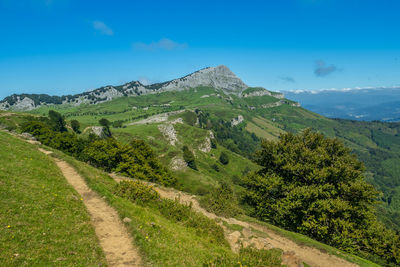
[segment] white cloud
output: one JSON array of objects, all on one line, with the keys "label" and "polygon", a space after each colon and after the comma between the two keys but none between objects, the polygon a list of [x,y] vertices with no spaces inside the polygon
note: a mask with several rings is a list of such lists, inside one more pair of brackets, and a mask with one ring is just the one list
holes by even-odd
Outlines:
[{"label": "white cloud", "polygon": [[139,42],[133,44],[134,48],[144,50],[150,51],[161,50],[170,50],[183,49],[187,48],[187,44],[185,43],[179,43],[169,39],[165,38],[163,38],[156,42],[147,43]]},{"label": "white cloud", "polygon": [[107,35],[113,35],[113,30],[103,22],[101,21],[95,20],[97,21],[93,21],[93,27],[94,29],[102,34]]}]

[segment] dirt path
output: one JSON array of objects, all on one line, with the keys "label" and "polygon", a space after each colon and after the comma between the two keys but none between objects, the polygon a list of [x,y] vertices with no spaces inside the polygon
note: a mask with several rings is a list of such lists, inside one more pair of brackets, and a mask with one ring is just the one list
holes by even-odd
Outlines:
[{"label": "dirt path", "polygon": [[[83,178],[76,172],[74,168],[64,161],[58,159],[54,159],[57,165],[60,169],[67,180],[81,196],[84,204],[89,212],[97,235],[100,241],[100,244],[104,252],[109,266],[141,266],[141,261],[138,251],[133,247],[132,240],[125,227],[122,223],[116,211],[112,208],[100,197],[87,186]],[[51,154],[52,152],[39,148],[40,151],[46,154]]]},{"label": "dirt path", "polygon": [[[266,227],[255,223],[250,223],[232,218],[228,218],[220,217],[203,209],[200,205],[195,196],[169,188],[160,187],[156,184],[148,183],[154,185],[155,190],[159,193],[162,198],[177,199],[182,203],[188,204],[192,202],[192,208],[197,211],[212,219],[218,219],[232,225],[235,224],[244,227],[239,231],[233,231],[229,229],[221,223],[220,224],[224,230],[226,238],[234,251],[238,251],[242,245],[246,247],[252,246],[258,249],[265,249],[278,248],[283,250],[282,260],[284,264],[290,267],[294,267],[303,266],[303,262],[310,266],[321,267],[353,267],[358,265],[348,262],[336,256],[325,253],[315,248],[300,245],[285,237],[278,234]],[[122,180],[129,180],[130,178],[123,177],[114,174],[110,175],[118,182]]]}]

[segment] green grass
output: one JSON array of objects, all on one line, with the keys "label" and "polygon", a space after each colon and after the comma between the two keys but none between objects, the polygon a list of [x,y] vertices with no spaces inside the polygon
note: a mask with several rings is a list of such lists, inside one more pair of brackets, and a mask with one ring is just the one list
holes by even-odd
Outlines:
[{"label": "green grass", "polygon": [[107,264],[91,224],[89,215],[75,190],[71,188],[53,161],[33,146],[0,131],[0,262],[0,266],[99,266]]},{"label": "green grass", "polygon": [[[130,233],[134,237],[134,242],[142,254],[145,265],[158,266],[201,266],[217,258],[221,258],[229,262],[237,262],[237,255],[233,254],[226,242],[217,242],[214,237],[208,234],[204,234],[198,229],[181,224],[165,216],[158,210],[152,206],[140,205],[133,203],[126,199],[117,196],[112,193],[117,183],[105,173],[86,164],[78,161],[57,151],[55,151],[57,157],[64,159],[74,167],[82,176],[91,188],[105,198],[108,203],[117,210],[121,218],[130,217],[132,222],[126,224]],[[274,250],[273,251],[265,253],[263,257],[271,257],[275,263],[276,257],[281,254]]]}]

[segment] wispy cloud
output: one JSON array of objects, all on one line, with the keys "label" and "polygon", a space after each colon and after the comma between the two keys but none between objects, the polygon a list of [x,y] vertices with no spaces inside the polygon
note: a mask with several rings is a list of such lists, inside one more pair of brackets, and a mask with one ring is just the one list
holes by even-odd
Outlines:
[{"label": "wispy cloud", "polygon": [[334,65],[333,64],[329,65],[324,61],[322,60],[318,60],[315,62],[315,66],[314,73],[317,77],[324,77],[328,75],[337,71],[338,71],[338,68]]},{"label": "wispy cloud", "polygon": [[163,38],[156,42],[147,43],[139,42],[133,44],[133,47],[136,49],[151,51],[162,50],[170,50],[183,49],[187,48],[187,44],[185,43],[179,43],[169,39],[165,38]]},{"label": "wispy cloud", "polygon": [[287,76],[280,76],[279,79],[281,79],[283,81],[291,83],[295,83],[296,81],[293,77]]},{"label": "wispy cloud", "polygon": [[110,35],[110,36],[114,34],[112,29],[103,22],[101,21],[96,20],[94,21],[93,22],[93,28],[100,33],[106,35]]}]

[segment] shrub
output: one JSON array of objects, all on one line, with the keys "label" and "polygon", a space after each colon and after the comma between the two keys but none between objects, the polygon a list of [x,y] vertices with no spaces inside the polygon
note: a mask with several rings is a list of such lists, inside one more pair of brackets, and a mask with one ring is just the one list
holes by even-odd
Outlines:
[{"label": "shrub", "polygon": [[115,128],[122,128],[123,124],[123,121],[122,120],[119,120],[112,122],[112,126]]},{"label": "shrub", "polygon": [[215,163],[211,166],[212,168],[213,169],[217,172],[221,171],[220,170],[219,166]]},{"label": "shrub", "polygon": [[378,193],[373,187],[364,180],[364,167],[343,143],[335,139],[331,139],[307,129],[302,134],[294,135],[289,133],[281,135],[280,140],[276,142],[266,140],[262,142],[262,149],[256,153],[256,162],[263,167],[260,171],[251,174],[243,179],[243,185],[246,189],[244,200],[253,208],[253,215],[290,230],[300,232],[320,241],[347,251],[361,255],[370,254],[380,257],[391,263],[400,263],[400,245],[399,236],[383,227],[377,220],[375,213],[375,205]]},{"label": "shrub", "polygon": [[229,157],[225,152],[221,152],[219,159],[219,160],[223,165],[227,165],[229,162]]},{"label": "shrub", "polygon": [[182,148],[183,154],[183,158],[185,162],[186,162],[189,167],[195,170],[197,170],[197,168],[194,155],[192,151],[191,152],[187,146],[185,146]]},{"label": "shrub", "polygon": [[103,118],[99,120],[99,123],[102,127],[103,125],[103,134],[107,137],[111,137],[112,135],[112,134],[109,127],[111,123],[107,119]]},{"label": "shrub", "polygon": [[116,185],[113,193],[121,197],[128,199],[133,202],[140,204],[142,204],[150,202],[156,200],[160,198],[159,194],[150,186],[138,181],[122,181]]},{"label": "shrub", "polygon": [[80,129],[80,125],[79,121],[75,120],[72,120],[71,123],[71,128],[72,128],[74,132],[79,134],[81,132]]},{"label": "shrub", "polygon": [[226,217],[232,217],[242,213],[232,187],[231,185],[226,182],[220,182],[218,186],[212,189],[210,193],[202,198],[200,201],[201,204],[207,211],[212,212],[218,215]]},{"label": "shrub", "polygon": [[48,116],[50,121],[50,125],[51,125],[53,130],[59,132],[65,132],[67,131],[66,124],[64,117],[59,113],[53,110],[51,110],[48,112]]},{"label": "shrub", "polygon": [[211,144],[211,148],[216,149],[217,147],[217,142],[215,138],[211,138],[210,140]]}]

